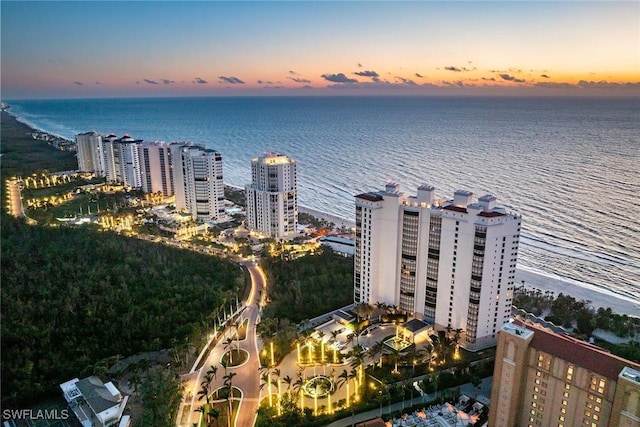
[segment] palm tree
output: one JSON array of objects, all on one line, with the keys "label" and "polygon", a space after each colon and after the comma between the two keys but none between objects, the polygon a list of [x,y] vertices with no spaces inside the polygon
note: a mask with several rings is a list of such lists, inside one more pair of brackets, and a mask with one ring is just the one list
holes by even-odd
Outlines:
[{"label": "palm tree", "polygon": [[325,334],[322,330],[318,332],[318,333],[321,349],[321,362],[324,366],[324,341],[323,339]]},{"label": "palm tree", "polygon": [[210,365],[210,367],[208,371],[206,373],[207,375],[211,375],[213,380],[215,380],[217,376],[218,367],[213,365]]},{"label": "palm tree", "polygon": [[398,373],[398,361],[400,357],[400,350],[399,350],[395,348],[391,348],[391,355],[394,361],[394,370],[391,372],[396,373]]},{"label": "palm tree", "polygon": [[207,387],[203,384],[201,384],[201,389],[198,391],[197,396],[199,396],[198,399],[199,401],[203,399],[204,398],[206,398],[206,403],[209,404],[209,391]]},{"label": "palm tree", "polygon": [[[332,394],[332,390],[330,388],[328,391],[328,414],[332,414],[332,409],[333,411],[331,398]],[[333,384],[335,379],[335,371],[332,369],[328,377],[330,384]]]},{"label": "palm tree", "polygon": [[236,330],[236,345],[238,349],[239,347],[239,339],[240,327],[242,326],[243,320],[244,319],[239,318],[234,322],[234,326]]},{"label": "palm tree", "polygon": [[278,411],[278,415],[281,415],[281,400],[282,396],[281,389],[281,381],[280,379],[281,371],[278,367],[274,369],[274,374],[275,374],[277,378],[272,379],[273,384],[277,386],[278,400],[277,399],[278,405],[277,409]]},{"label": "palm tree", "polygon": [[233,378],[237,373],[232,372],[224,376],[224,385],[227,391],[228,410],[227,419],[228,423],[228,427],[231,427],[232,423],[233,413],[233,406],[232,402],[233,394],[233,387],[232,382]]},{"label": "palm tree", "polygon": [[230,337],[225,340],[224,344],[224,348],[227,353],[228,351],[229,357],[229,365],[233,365],[232,355],[233,353],[234,345],[233,338]]},{"label": "palm tree", "polygon": [[382,302],[376,302],[375,305],[376,309],[379,310],[378,314],[379,314],[378,318],[378,322],[382,321],[381,320],[382,312],[386,309],[387,305],[386,303]]},{"label": "palm tree", "polygon": [[379,366],[382,367],[383,352],[385,347],[385,345],[382,341],[378,341],[372,345],[368,352],[368,354],[375,362],[375,358],[379,353],[380,357],[379,362]]},{"label": "palm tree", "polygon": [[[350,353],[350,357],[352,358],[351,367],[356,368],[359,373],[358,384],[359,388],[362,388],[364,383],[363,379],[363,375],[364,353],[362,348],[360,345],[356,345]],[[356,395],[358,395],[358,387],[356,387]]]},{"label": "palm tree", "polygon": [[334,330],[330,332],[332,337],[331,340],[334,345],[333,350],[333,363],[337,363],[337,353],[336,355],[337,349],[336,345],[337,343],[337,335],[339,335],[339,331],[338,330]]},{"label": "palm tree", "polygon": [[348,371],[345,368],[339,376],[338,375],[338,380],[336,384],[339,388],[343,388],[341,387],[346,384],[347,386],[347,397],[346,402],[347,408],[350,404],[350,395],[349,380],[350,380]]},{"label": "palm tree", "polygon": [[272,395],[271,388],[271,373],[270,368],[266,367],[261,367],[260,370],[262,373],[261,378],[262,382],[260,386],[261,390],[264,386],[264,385],[268,385],[268,391],[269,407],[273,407]]},{"label": "palm tree", "polygon": [[456,328],[454,332],[453,341],[452,339],[452,344],[454,347],[454,356],[456,356],[457,358],[458,352],[459,344],[461,336],[464,331],[462,328]]},{"label": "palm tree", "polygon": [[220,362],[220,365],[223,366],[225,372],[225,376],[227,373],[227,369],[230,363],[223,358]]},{"label": "palm tree", "polygon": [[298,394],[299,392],[300,404],[300,410],[304,412],[304,393],[302,390],[302,386],[304,385],[304,381],[302,375],[302,371],[298,371],[297,377],[295,382],[293,384],[294,392],[295,390]]},{"label": "palm tree", "polygon": [[215,408],[211,408],[209,412],[208,411],[207,416],[214,419],[216,426],[218,423],[218,419],[220,415],[220,411],[219,410]]},{"label": "palm tree", "polygon": [[[205,406],[206,405],[202,405],[193,411],[196,412],[200,412],[201,414],[201,418],[203,417],[206,411]],[[199,423],[194,423],[195,425],[199,425]]]},{"label": "palm tree", "polygon": [[283,382],[287,384],[287,392],[286,392],[288,395],[291,388],[293,380],[290,376],[286,375],[282,380]]}]

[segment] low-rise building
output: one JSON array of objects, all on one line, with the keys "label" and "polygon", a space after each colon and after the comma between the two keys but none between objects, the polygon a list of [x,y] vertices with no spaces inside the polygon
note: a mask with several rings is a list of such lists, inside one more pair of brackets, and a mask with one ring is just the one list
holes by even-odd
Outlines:
[{"label": "low-rise building", "polygon": [[355,240],[338,236],[328,235],[320,238],[319,240],[324,246],[328,246],[337,254],[346,257],[353,257],[355,252]]},{"label": "low-rise building", "polygon": [[91,376],[81,380],[75,378],[60,385],[66,400],[83,427],[108,427],[118,425],[121,419],[128,400],[128,396],[123,396],[113,383],[109,382],[105,384],[96,376]]}]

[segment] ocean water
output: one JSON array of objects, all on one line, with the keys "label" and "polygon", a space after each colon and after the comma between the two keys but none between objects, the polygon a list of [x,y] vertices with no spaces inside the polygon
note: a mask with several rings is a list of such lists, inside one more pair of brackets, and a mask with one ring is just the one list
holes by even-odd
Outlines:
[{"label": "ocean water", "polygon": [[286,154],[298,161],[299,200],[302,205],[354,219],[354,194],[381,189],[389,179],[398,182],[402,190],[414,194],[418,185],[425,183],[435,186],[437,196],[451,198],[455,189],[473,190],[475,198],[488,193],[498,196],[498,203],[524,216],[518,265],[520,269],[611,292],[640,304],[640,98],[551,98],[315,97],[230,97],[226,98],[190,98],[10,101],[11,112],[35,127],[72,139],[78,133],[93,130],[102,133],[128,134],[145,140],[194,141],[216,149],[223,154],[225,183],[243,187],[250,179],[250,159],[270,150]]}]

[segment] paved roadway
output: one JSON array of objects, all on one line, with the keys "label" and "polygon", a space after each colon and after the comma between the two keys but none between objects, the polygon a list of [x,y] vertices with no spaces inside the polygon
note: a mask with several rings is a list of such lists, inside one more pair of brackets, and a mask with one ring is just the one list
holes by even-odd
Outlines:
[{"label": "paved roadway", "polygon": [[[251,289],[248,299],[244,303],[245,308],[242,312],[240,320],[248,319],[247,337],[239,343],[239,347],[249,353],[249,359],[243,365],[233,368],[228,368],[228,372],[236,373],[232,380],[233,386],[241,390],[242,396],[235,427],[251,427],[255,424],[260,394],[259,382],[260,382],[257,336],[255,327],[261,312],[260,298],[266,279],[260,268],[251,261],[240,261],[240,264],[247,268],[251,279]],[[182,403],[178,413],[177,422],[177,427],[190,427],[199,421],[200,413],[194,410],[204,403],[204,399],[199,402],[197,393],[201,389],[200,385],[211,365],[219,367],[217,373],[210,387],[211,393],[223,386],[225,372],[220,362],[224,353],[224,345],[225,337],[221,337],[216,346],[212,348],[202,368],[192,373],[183,375],[184,394]],[[232,326],[226,329],[226,336],[234,336],[235,328]]]}]

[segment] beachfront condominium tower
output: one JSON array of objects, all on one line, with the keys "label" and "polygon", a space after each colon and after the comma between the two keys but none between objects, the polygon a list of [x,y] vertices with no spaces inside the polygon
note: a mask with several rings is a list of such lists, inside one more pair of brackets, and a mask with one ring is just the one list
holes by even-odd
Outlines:
[{"label": "beachfront condominium tower", "polygon": [[224,191],[222,158],[221,154],[216,151],[203,146],[190,143],[171,143],[171,156],[176,207],[188,211],[194,220],[217,221],[224,212]]},{"label": "beachfront condominium tower", "polygon": [[76,152],[79,170],[83,172],[91,172],[98,177],[105,177],[105,169],[103,151],[102,137],[97,133],[92,131],[76,135]]},{"label": "beachfront condominium tower", "polygon": [[261,157],[252,159],[251,169],[252,173],[252,183],[246,186],[247,208],[246,206],[248,227],[269,237],[278,238],[283,238],[296,234],[298,212],[297,211],[297,190],[296,161],[284,155],[272,153],[268,153]]},{"label": "beachfront condominium tower", "polygon": [[165,196],[172,196],[174,193],[173,182],[171,174],[172,170],[170,144],[163,142],[155,142],[144,141],[139,146],[140,163],[142,170],[142,190],[146,193],[160,193]]},{"label": "beachfront condominium tower", "polygon": [[459,190],[455,192],[453,200],[436,200],[434,187],[426,185],[419,186],[416,197],[400,193],[398,184],[388,183],[384,191],[359,194],[356,198],[356,245],[354,261],[354,302],[373,304],[379,302],[397,306],[409,315],[430,322],[439,330],[458,330],[462,335],[461,345],[472,351],[495,345],[498,331],[510,318],[514,287],[514,280],[520,231],[521,217],[496,206],[496,197],[486,194],[473,203],[471,192]]},{"label": "beachfront condominium tower", "polygon": [[503,326],[500,331],[495,360],[488,425],[492,427],[511,427],[515,426],[532,427],[542,426],[569,427],[579,426],[598,427],[640,426],[640,364],[624,359],[598,347],[560,333],[556,333],[539,325],[517,320]]},{"label": "beachfront condominium tower", "polygon": [[100,138],[102,145],[100,152],[100,161],[104,171],[103,175],[108,182],[116,182],[132,188],[142,188],[142,170],[140,162],[139,146],[142,141],[134,139],[128,135],[118,138],[112,134]]}]

